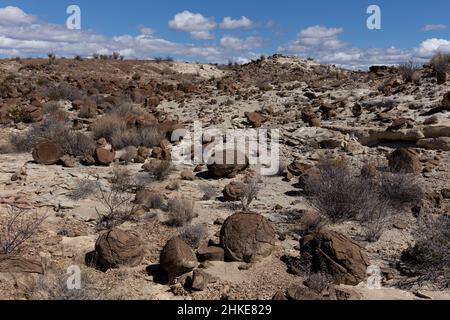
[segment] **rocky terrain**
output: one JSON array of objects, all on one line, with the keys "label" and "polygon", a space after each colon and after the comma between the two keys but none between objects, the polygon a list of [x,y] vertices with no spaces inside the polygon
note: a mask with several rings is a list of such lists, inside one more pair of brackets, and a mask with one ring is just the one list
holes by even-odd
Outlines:
[{"label": "rocky terrain", "polygon": [[[366,72],[351,71],[296,58],[277,55],[246,64],[225,66],[164,61],[130,61],[67,59],[0,60],[0,299],[294,299],[450,299],[450,237],[448,233],[450,200],[450,82],[431,64],[415,69],[377,66]],[[174,164],[171,151],[184,145],[171,136],[178,129],[193,130],[194,120],[202,123],[203,129],[280,129],[280,168],[274,176],[259,175],[260,165]],[[66,282],[81,274],[81,289],[70,290]],[[202,142],[206,146],[216,141],[205,135]]]}]

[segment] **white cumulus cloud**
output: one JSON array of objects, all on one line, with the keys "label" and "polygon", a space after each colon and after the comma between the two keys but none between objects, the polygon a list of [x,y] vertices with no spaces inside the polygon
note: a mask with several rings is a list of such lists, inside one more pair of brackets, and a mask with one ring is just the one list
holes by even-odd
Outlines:
[{"label": "white cumulus cloud", "polygon": [[173,30],[185,32],[189,32],[194,39],[211,39],[215,37],[211,32],[211,30],[215,29],[217,25],[213,18],[206,17],[201,14],[197,13],[193,13],[186,10],[175,15],[174,20],[169,21],[169,25]]},{"label": "white cumulus cloud", "polygon": [[223,21],[220,25],[220,28],[228,30],[236,29],[241,28],[248,28],[254,25],[253,21],[248,18],[244,16],[243,16],[239,19],[233,19],[230,17],[225,17]]}]

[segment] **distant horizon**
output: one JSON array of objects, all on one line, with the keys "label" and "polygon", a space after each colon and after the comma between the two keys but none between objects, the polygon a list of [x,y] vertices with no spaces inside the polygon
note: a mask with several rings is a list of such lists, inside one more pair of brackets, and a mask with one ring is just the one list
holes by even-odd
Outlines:
[{"label": "distant horizon", "polygon": [[[92,2],[81,0],[75,2],[46,0],[37,2],[30,0],[5,0],[0,7],[0,58],[45,58],[48,52],[53,52],[59,57],[92,57],[93,53],[109,55],[116,51],[129,60],[151,60],[157,57],[173,57],[176,61],[226,64],[230,62],[242,64],[266,56],[277,54],[313,59],[318,62],[354,70],[364,70],[373,65],[395,65],[410,60],[424,64],[436,53],[450,53],[449,2],[442,0],[431,0],[426,3],[409,3],[405,1],[348,1],[339,4],[331,1],[321,1],[316,3],[282,0],[278,1],[276,7],[256,0],[215,2],[173,0],[163,4],[129,0],[125,5],[118,2],[111,3],[103,0]],[[69,28],[70,22],[74,28]]]}]

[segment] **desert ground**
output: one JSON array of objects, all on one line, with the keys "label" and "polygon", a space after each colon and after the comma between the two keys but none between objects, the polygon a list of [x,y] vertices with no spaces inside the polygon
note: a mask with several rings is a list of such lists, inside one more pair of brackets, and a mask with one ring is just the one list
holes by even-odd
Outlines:
[{"label": "desert ground", "polygon": [[[169,59],[147,61],[53,58],[0,60],[0,299],[41,299],[248,300],[305,300],[450,299],[450,161],[450,82],[434,61],[423,66],[373,67],[367,71],[351,71],[305,59],[276,55],[241,65],[220,65],[176,62]],[[252,129],[279,129],[280,166],[275,175],[260,175],[267,161],[258,164],[174,163],[172,151],[186,146],[186,141],[172,139],[176,129],[193,130],[194,121],[202,123],[203,130]],[[218,141],[206,134],[201,139],[205,147]]]}]

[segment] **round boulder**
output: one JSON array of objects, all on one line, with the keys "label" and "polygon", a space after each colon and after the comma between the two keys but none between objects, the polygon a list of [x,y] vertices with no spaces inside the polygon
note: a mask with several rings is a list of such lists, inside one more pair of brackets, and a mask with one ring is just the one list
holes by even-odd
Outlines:
[{"label": "round boulder", "polygon": [[37,144],[34,148],[32,154],[33,158],[37,163],[45,165],[55,165],[64,154],[64,150],[59,144],[47,141]]},{"label": "round boulder", "polygon": [[223,150],[221,158],[214,155],[214,159],[213,163],[207,165],[208,171],[210,175],[214,178],[218,179],[225,178],[230,178],[234,177],[238,173],[248,168],[249,162],[247,156],[237,150]]},{"label": "round boulder", "polygon": [[410,148],[400,148],[391,153],[388,157],[389,166],[392,171],[396,173],[414,174],[418,174],[421,172],[422,168],[419,157],[416,151]]},{"label": "round boulder", "polygon": [[220,241],[221,245],[224,249],[226,258],[231,261],[236,261],[249,263],[269,256],[272,252],[275,246],[275,232],[271,224],[262,216],[258,214],[248,213],[236,213],[228,218],[223,225],[220,234]]},{"label": "round boulder", "polygon": [[130,231],[124,231],[114,227],[113,229],[105,232],[100,235],[95,245],[95,250],[97,254],[97,263],[99,267],[107,269],[112,268],[117,268],[123,266],[128,266],[133,267],[138,265],[142,261],[144,252],[141,241],[138,235]]},{"label": "round boulder", "polygon": [[95,151],[94,156],[96,163],[103,166],[109,166],[114,160],[115,156],[115,152],[102,148],[97,148]]},{"label": "round boulder", "polygon": [[160,255],[160,264],[163,269],[171,276],[176,276],[184,274],[190,272],[198,266],[198,261],[196,256],[192,249],[179,237],[175,237],[167,242]]}]

